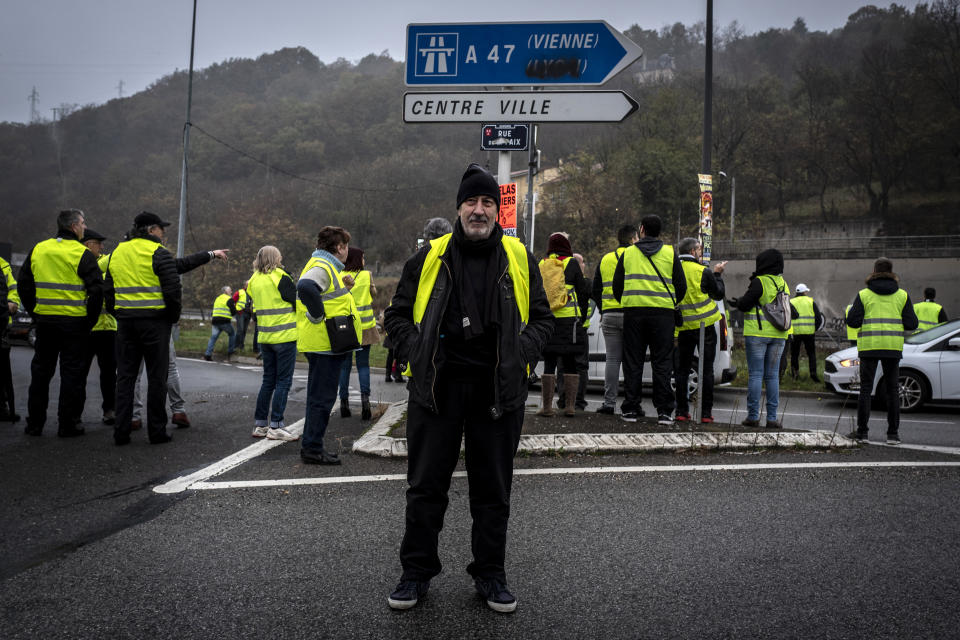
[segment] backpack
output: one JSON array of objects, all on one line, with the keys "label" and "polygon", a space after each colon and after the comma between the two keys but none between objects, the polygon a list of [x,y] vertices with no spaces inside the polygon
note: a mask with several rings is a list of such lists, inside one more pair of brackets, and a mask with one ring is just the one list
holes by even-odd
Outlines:
[{"label": "backpack", "polygon": [[565,280],[564,267],[563,261],[557,258],[548,257],[541,261],[539,267],[543,282],[544,289],[546,293],[551,311],[556,311],[562,308],[566,305],[568,298]]},{"label": "backpack", "polygon": [[[768,303],[761,305],[764,317],[772,326],[781,331],[785,331],[789,330],[792,324],[792,307],[789,301],[789,296],[786,291],[779,288],[773,299]],[[762,327],[759,310],[757,313],[758,326]]]}]

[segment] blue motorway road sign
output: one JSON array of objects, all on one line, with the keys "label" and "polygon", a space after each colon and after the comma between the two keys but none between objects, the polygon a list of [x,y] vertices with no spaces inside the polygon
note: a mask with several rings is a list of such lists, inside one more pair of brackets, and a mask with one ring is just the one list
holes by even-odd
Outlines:
[{"label": "blue motorway road sign", "polygon": [[511,23],[411,24],[407,26],[406,85],[490,86],[601,85],[641,56],[643,50],[604,21]]}]

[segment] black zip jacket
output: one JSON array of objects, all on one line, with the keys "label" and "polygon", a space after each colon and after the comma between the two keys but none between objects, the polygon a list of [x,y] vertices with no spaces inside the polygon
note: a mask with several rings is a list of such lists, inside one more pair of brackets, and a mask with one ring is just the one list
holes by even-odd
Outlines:
[{"label": "black zip jacket", "polygon": [[[107,311],[119,319],[163,318],[172,323],[176,323],[179,319],[182,306],[182,290],[179,273],[180,264],[166,248],[161,245],[159,239],[146,233],[137,236],[157,243],[157,248],[152,257],[152,268],[158,277],[165,305],[165,309],[115,309],[115,294],[112,276],[108,271],[106,282],[106,299]],[[184,259],[183,267],[189,266],[188,260]]]},{"label": "black zip jacket", "polygon": [[[408,386],[410,399],[436,413],[438,408],[435,392],[438,371],[444,362],[439,335],[454,284],[449,259],[446,253],[440,257],[442,263],[420,326],[413,324],[413,310],[421,271],[430,246],[429,242],[406,262],[394,298],[384,314],[384,326],[393,344],[399,363],[410,363],[412,374]],[[508,260],[502,245],[497,247],[499,276],[497,280],[501,309],[505,312],[501,318],[497,343],[494,404],[491,408],[491,417],[523,407],[527,397],[527,365],[537,360],[553,328],[553,321],[537,264],[531,254],[527,252],[530,292],[528,325],[521,330],[512,281],[508,273]]]},{"label": "black zip jacket", "polygon": [[[39,315],[33,314],[36,304],[36,287],[31,265],[32,249],[21,267],[18,279],[18,292],[23,306],[31,315],[36,322],[70,329],[90,331],[96,323],[103,305],[105,289],[102,273],[92,252],[85,250],[78,265],[77,274],[83,282],[87,296],[86,317]],[[79,242],[71,231],[59,231],[56,237]]]},{"label": "black zip jacket", "polygon": [[[686,281],[678,255],[675,250],[672,270],[670,274],[663,273],[659,274],[664,278],[671,277],[674,288],[675,305],[679,303],[686,294]],[[617,301],[621,301],[623,295],[625,279],[625,274],[623,258],[625,252],[619,259],[613,276],[613,294]],[[650,307],[628,307],[624,309],[625,315],[660,315],[672,318],[674,312],[673,308]],[[650,257],[657,253],[664,244],[659,238],[650,238],[646,237],[640,239],[635,245],[645,256]]]},{"label": "black zip jacket", "polygon": [[[896,276],[891,273],[873,273],[866,281],[867,288],[878,295],[890,295],[896,292],[899,288]],[[859,294],[854,298],[850,309],[846,316],[847,326],[860,329],[866,313]],[[915,330],[919,325],[919,321],[916,315],[911,300],[908,296],[901,315],[901,319],[905,331],[909,332]],[[871,350],[859,352],[865,356],[875,358],[902,358],[902,352],[895,350]]]}]

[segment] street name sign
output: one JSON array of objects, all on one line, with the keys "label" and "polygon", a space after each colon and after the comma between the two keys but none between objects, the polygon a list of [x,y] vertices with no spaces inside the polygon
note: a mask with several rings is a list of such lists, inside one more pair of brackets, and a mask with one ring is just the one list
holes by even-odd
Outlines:
[{"label": "street name sign", "polygon": [[481,130],[481,149],[491,151],[523,151],[528,150],[528,124],[485,124]]},{"label": "street name sign", "polygon": [[512,92],[405,93],[403,120],[408,123],[444,123],[489,122],[493,120],[520,120],[526,122],[620,122],[637,110],[638,104],[623,91],[548,91]]},{"label": "street name sign", "polygon": [[490,86],[602,85],[642,55],[642,49],[604,21],[547,22],[428,24],[411,24],[407,25],[406,72],[405,81],[408,86]]}]

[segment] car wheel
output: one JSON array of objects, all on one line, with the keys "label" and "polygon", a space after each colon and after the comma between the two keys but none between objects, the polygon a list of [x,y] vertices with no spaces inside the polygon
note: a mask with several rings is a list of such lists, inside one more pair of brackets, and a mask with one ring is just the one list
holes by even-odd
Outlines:
[{"label": "car wheel", "polygon": [[36,327],[30,329],[27,338],[28,343],[30,346],[35,348],[36,338]]},{"label": "car wheel", "polygon": [[900,408],[902,412],[913,412],[918,410],[929,397],[929,386],[924,378],[919,374],[910,370],[900,371],[899,380],[899,390]]}]

